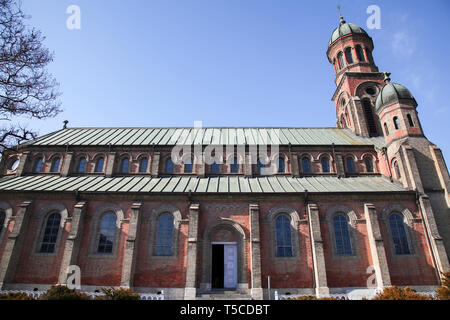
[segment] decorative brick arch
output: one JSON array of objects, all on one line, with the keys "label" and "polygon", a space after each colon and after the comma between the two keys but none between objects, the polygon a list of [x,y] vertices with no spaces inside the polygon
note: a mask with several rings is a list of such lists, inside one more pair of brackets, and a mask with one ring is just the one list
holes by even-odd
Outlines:
[{"label": "decorative brick arch", "polygon": [[209,225],[207,227],[203,233],[203,260],[202,265],[201,288],[210,289],[212,282],[211,276],[212,256],[212,238],[217,231],[224,230],[232,232],[237,243],[237,249],[238,287],[241,288],[248,286],[247,277],[247,255],[246,251],[247,243],[247,238],[244,230],[241,225],[232,219],[223,218],[219,218]]}]

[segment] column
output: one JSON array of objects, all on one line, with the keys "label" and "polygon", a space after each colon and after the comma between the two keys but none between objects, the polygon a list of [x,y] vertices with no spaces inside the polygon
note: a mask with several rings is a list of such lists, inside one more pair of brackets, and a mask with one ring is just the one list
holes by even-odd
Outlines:
[{"label": "column", "polygon": [[364,203],[364,209],[366,222],[371,253],[373,265],[374,265],[376,279],[378,288],[382,289],[382,288],[391,286],[391,282],[384,244],[382,238],[375,206],[369,203]]},{"label": "column", "polygon": [[142,204],[141,202],[136,202],[132,204],[131,211],[128,233],[126,241],[126,245],[124,254],[122,270],[121,287],[127,288],[131,288],[133,286],[133,282],[136,262],[137,250],[138,233],[140,221],[140,211]]},{"label": "column", "polygon": [[184,295],[185,300],[195,300],[196,296],[196,285],[197,267],[198,233],[199,211],[200,206],[199,203],[191,203],[189,210],[188,242],[187,257],[186,275],[185,296]]},{"label": "column", "polygon": [[86,201],[82,201],[75,204],[71,220],[71,224],[69,234],[65,243],[63,257],[60,268],[58,283],[61,285],[67,284],[67,268],[72,265],[76,265],[79,249],[80,248],[84,222],[85,212],[87,205]]},{"label": "column", "polygon": [[318,206],[315,204],[308,204],[308,215],[309,225],[311,240],[312,252],[315,286],[315,290],[318,297],[329,294],[329,289],[327,285],[326,267],[323,249],[323,241],[321,235],[319,216]]},{"label": "column", "polygon": [[255,203],[251,203],[249,206],[250,230],[251,260],[251,295],[254,300],[263,300],[262,278],[261,271],[261,260],[260,237],[259,210],[259,205]]},{"label": "column", "polygon": [[18,265],[28,223],[31,213],[32,201],[24,201],[20,205],[16,214],[12,219],[14,222],[13,231],[9,234],[4,252],[0,264],[0,290],[5,289],[5,285],[13,281],[17,265]]}]

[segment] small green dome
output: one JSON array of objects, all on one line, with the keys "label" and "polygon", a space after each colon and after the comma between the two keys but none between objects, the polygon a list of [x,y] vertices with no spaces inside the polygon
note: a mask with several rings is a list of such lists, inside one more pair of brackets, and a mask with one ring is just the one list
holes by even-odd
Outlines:
[{"label": "small green dome", "polygon": [[378,110],[384,105],[394,101],[398,101],[400,99],[407,99],[412,100],[415,104],[416,102],[413,96],[407,88],[401,84],[388,82],[382,89],[378,95],[375,104],[375,110]]},{"label": "small green dome", "polygon": [[356,25],[351,23],[347,23],[343,20],[341,20],[341,24],[334,30],[330,39],[329,44],[330,45],[340,37],[348,34],[355,33],[363,34],[367,35],[366,31],[360,27]]}]

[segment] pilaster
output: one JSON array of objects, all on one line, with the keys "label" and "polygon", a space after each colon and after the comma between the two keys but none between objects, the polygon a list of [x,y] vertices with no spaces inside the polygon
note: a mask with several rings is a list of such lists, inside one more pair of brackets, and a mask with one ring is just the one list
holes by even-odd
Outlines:
[{"label": "pilaster", "polygon": [[140,220],[140,212],[142,204],[141,202],[134,202],[131,207],[131,212],[128,233],[126,241],[126,244],[123,261],[121,283],[121,287],[127,288],[131,288],[133,284],[136,260],[138,240],[138,235]]},{"label": "pilaster", "polygon": [[16,172],[16,176],[20,176],[24,175],[27,163],[30,156],[30,152],[29,151],[23,152],[22,157],[21,155],[19,165]]},{"label": "pilaster", "polygon": [[250,230],[251,260],[251,295],[254,300],[263,300],[262,278],[261,271],[261,260],[260,237],[259,210],[259,205],[255,203],[251,203],[249,206]]},{"label": "pilaster", "polygon": [[108,155],[107,159],[105,175],[107,177],[112,177],[114,170],[115,165],[116,153],[114,152],[110,152]]},{"label": "pilaster", "polygon": [[192,203],[189,208],[189,220],[188,241],[187,258],[186,275],[185,296],[185,300],[195,300],[196,296],[196,288],[197,266],[198,227],[200,206],[199,203]]},{"label": "pilaster", "polygon": [[151,160],[151,165],[150,172],[152,177],[158,177],[159,173],[160,161],[160,156],[161,158],[160,152],[153,152],[153,154]]}]

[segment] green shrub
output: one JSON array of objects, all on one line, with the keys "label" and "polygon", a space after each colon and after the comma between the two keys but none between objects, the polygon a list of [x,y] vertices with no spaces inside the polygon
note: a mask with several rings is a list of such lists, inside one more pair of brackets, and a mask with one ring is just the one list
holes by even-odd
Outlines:
[{"label": "green shrub", "polygon": [[140,295],[136,293],[133,293],[131,290],[122,288],[117,289],[111,288],[102,288],[102,291],[105,295],[96,297],[96,300],[138,300],[140,299]]},{"label": "green shrub", "polygon": [[396,286],[392,286],[385,289],[371,300],[432,300],[432,297],[424,294],[418,294],[415,290],[410,287],[400,288]]},{"label": "green shrub", "polygon": [[33,296],[23,292],[9,292],[5,294],[0,294],[0,300],[35,300],[35,298]]},{"label": "green shrub", "polygon": [[65,286],[53,286],[45,292],[39,299],[42,300],[90,300],[89,296],[85,294],[69,288]]},{"label": "green shrub", "polygon": [[442,279],[442,284],[440,288],[436,290],[436,299],[439,300],[450,300],[450,272],[446,272],[448,273],[443,274]]}]

